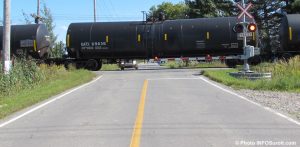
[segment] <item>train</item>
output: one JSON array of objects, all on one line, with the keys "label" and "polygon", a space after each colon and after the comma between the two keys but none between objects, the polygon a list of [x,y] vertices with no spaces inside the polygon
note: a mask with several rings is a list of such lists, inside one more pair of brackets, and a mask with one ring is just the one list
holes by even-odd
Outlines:
[{"label": "train", "polygon": [[[51,45],[49,41],[47,32],[44,25],[40,24],[32,25],[28,25],[12,26],[12,53],[25,52],[37,59],[41,59],[53,63],[62,63],[66,65],[72,64],[79,68],[84,68],[95,71],[100,69],[104,60],[112,62],[119,62],[123,60],[136,59],[167,58],[196,57],[205,56],[208,54],[214,56],[237,56],[243,54],[243,41],[239,34],[234,31],[234,28],[238,22],[237,17],[221,17],[217,18],[207,18],[187,19],[152,21],[103,22],[71,23],[68,28],[66,36],[66,46],[67,56],[61,59],[53,59],[45,58]],[[300,14],[290,14],[283,17],[280,27],[280,35],[281,47],[278,51],[278,55],[292,56],[300,54]],[[251,33],[247,40],[247,44],[259,49],[259,33],[256,31]],[[227,59],[227,63],[231,66],[235,64],[236,59],[232,60]],[[257,55],[260,57],[267,57],[263,55]],[[14,29],[19,31],[13,31]]]},{"label": "train", "polygon": [[280,47],[277,51],[277,56],[285,58],[289,58],[293,56],[298,55],[300,54],[300,14],[288,14],[290,15],[286,15],[282,18],[282,22],[280,25],[280,34],[279,32],[280,40]]},{"label": "train", "polygon": [[[189,19],[169,20],[154,22],[132,21],[134,22],[107,22],[85,23],[74,23],[70,24],[67,33],[66,42],[68,55],[73,58],[88,60],[88,65],[95,65],[95,71],[101,66],[101,59],[108,59],[112,60],[125,59],[136,59],[159,58],[193,57],[204,56],[208,54],[227,56],[228,55],[238,55],[243,54],[243,43],[242,39],[238,39],[237,34],[232,30],[238,20],[234,17],[223,17],[221,18],[209,18]],[[249,41],[248,44],[257,47],[258,43],[256,31],[253,36]]]},{"label": "train", "polygon": [[[50,47],[49,33],[45,25],[43,24],[30,24],[26,25],[12,25],[11,28],[11,51],[13,55],[20,56],[26,55],[28,57],[36,59],[46,59],[48,56],[49,47]],[[0,50],[2,53],[3,33],[3,28],[4,27],[0,26],[0,41],[1,47],[0,45]]]}]

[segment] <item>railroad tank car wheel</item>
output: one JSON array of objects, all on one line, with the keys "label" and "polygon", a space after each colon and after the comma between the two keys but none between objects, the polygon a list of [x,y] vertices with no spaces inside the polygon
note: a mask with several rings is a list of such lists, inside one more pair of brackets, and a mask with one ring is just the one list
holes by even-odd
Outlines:
[{"label": "railroad tank car wheel", "polygon": [[102,66],[102,62],[100,60],[94,59],[89,59],[86,63],[85,68],[89,70],[96,71],[100,70]]}]

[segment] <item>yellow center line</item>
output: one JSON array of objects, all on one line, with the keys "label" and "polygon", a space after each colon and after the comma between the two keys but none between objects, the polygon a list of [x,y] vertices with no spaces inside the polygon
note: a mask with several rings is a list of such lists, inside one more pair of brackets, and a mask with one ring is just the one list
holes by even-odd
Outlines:
[{"label": "yellow center line", "polygon": [[144,82],[139,105],[136,119],[132,136],[131,140],[130,147],[139,147],[140,143],[141,134],[142,130],[142,126],[143,122],[144,112],[145,102],[147,90],[148,84],[148,80],[145,80]]}]

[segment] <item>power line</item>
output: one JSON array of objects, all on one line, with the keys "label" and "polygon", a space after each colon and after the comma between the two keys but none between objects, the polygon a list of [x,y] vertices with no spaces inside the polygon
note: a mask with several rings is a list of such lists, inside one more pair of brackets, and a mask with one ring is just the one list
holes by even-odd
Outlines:
[{"label": "power line", "polygon": [[[100,8],[102,11],[103,12],[107,12],[110,16],[114,16],[113,15],[110,10],[106,4],[104,0],[102,0],[101,3],[100,3],[96,6],[100,7]],[[103,9],[101,9],[101,6],[102,6]],[[111,21],[111,18],[107,18],[110,19]]]},{"label": "power line", "polygon": [[113,11],[116,15],[117,17],[118,15],[116,14],[118,14],[114,6],[111,1],[112,0],[108,0],[110,5],[111,6]]},{"label": "power line", "polygon": [[96,0],[94,0],[94,22],[96,22]]}]

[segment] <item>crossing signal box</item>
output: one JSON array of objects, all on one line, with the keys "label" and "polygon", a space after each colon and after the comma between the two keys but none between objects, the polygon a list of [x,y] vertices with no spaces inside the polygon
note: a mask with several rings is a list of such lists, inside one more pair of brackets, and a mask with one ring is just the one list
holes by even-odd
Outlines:
[{"label": "crossing signal box", "polygon": [[[236,33],[243,33],[244,27],[244,25],[240,23],[238,23],[233,27],[233,31]],[[257,29],[257,27],[255,23],[250,23],[246,25],[247,27],[247,31],[250,32],[255,32]]]}]

